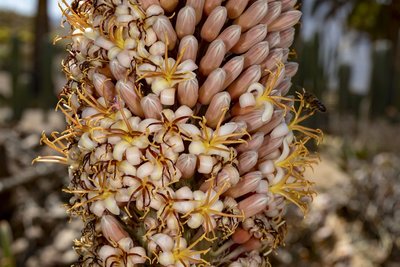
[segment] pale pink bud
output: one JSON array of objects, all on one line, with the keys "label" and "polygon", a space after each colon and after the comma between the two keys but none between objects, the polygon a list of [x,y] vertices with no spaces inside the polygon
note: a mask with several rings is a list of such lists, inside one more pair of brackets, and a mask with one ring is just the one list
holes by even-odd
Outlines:
[{"label": "pale pink bud", "polygon": [[110,70],[116,80],[122,80],[126,78],[127,74],[127,69],[121,65],[117,59],[114,59],[110,61]]},{"label": "pale pink bud", "polygon": [[213,97],[215,95],[221,91],[223,90],[223,86],[225,79],[226,75],[225,71],[221,68],[217,68],[209,74],[207,78],[199,90],[199,102],[204,105],[208,105]]},{"label": "pale pink bud", "polygon": [[179,45],[179,53],[183,53],[182,60],[183,61],[188,60],[186,59],[191,59],[192,61],[196,61],[197,54],[198,48],[198,42],[196,38],[192,35],[189,35],[182,38]]},{"label": "pale pink bud", "polygon": [[261,67],[263,71],[273,69],[278,63],[282,62],[283,54],[283,49],[281,48],[277,48],[270,50],[270,51],[266,59],[261,63]]},{"label": "pale pink bud", "polygon": [[230,85],[241,73],[243,69],[244,63],[244,57],[242,56],[236,56],[227,62],[223,67],[226,73],[226,76],[225,81],[223,87],[224,89]]},{"label": "pale pink bud", "polygon": [[142,98],[140,102],[144,113],[145,118],[151,118],[160,119],[161,117],[161,112],[163,108],[159,98],[154,94],[148,94],[148,95]]},{"label": "pale pink bud", "polygon": [[228,16],[230,19],[234,19],[238,17],[242,14],[246,7],[249,1],[250,0],[228,0],[225,6],[226,6],[228,14]]},{"label": "pale pink bud", "polygon": [[198,82],[196,78],[188,80],[179,83],[177,93],[178,100],[180,104],[185,105],[192,108],[196,105],[198,98],[199,90],[198,85],[199,87]]},{"label": "pale pink bud", "polygon": [[259,42],[264,40],[267,34],[267,28],[264,24],[260,24],[253,27],[247,31],[242,34],[235,46],[231,48],[231,51],[238,54],[243,53],[244,53]]},{"label": "pale pink bud", "polygon": [[258,151],[260,160],[264,160],[269,154],[273,152],[281,146],[283,141],[283,138],[279,138],[271,139],[266,137],[266,139],[263,144]]},{"label": "pale pink bud", "polygon": [[212,156],[206,155],[199,155],[199,165],[197,170],[198,172],[203,174],[207,174],[211,173],[212,170],[214,165],[214,160]]},{"label": "pale pink bud", "polygon": [[262,176],[261,172],[257,171],[253,172],[251,172],[244,175],[236,185],[228,190],[225,194],[227,196],[234,197],[232,198],[237,198],[239,197],[255,191],[259,184],[262,178]]},{"label": "pale pink bud", "polygon": [[160,94],[160,101],[162,105],[164,105],[171,106],[175,104],[175,95],[176,89],[174,88],[167,88],[163,90],[162,90]]},{"label": "pale pink bud", "polygon": [[243,200],[238,203],[238,208],[244,212],[245,218],[248,218],[262,212],[267,206],[269,201],[269,197],[267,195],[263,194],[254,194],[250,196]]},{"label": "pale pink bud", "polygon": [[246,68],[252,65],[256,65],[259,64],[265,60],[268,55],[269,51],[269,45],[267,41],[264,41],[257,44],[251,48],[243,55],[244,59],[244,68]]},{"label": "pale pink bud", "polygon": [[290,47],[293,43],[295,35],[295,30],[293,27],[288,29],[284,31],[281,31],[280,34],[280,41],[279,46],[282,47]]},{"label": "pale pink bud", "polygon": [[186,3],[186,5],[193,7],[196,13],[196,26],[199,23],[202,17],[204,5],[205,0],[187,0]]},{"label": "pale pink bud", "polygon": [[297,10],[292,10],[280,14],[280,16],[275,20],[268,25],[268,27],[269,31],[273,32],[274,31],[282,31],[287,29],[293,26],[299,21],[302,14],[301,11]]},{"label": "pale pink bud", "polygon": [[226,51],[228,51],[239,41],[241,34],[241,27],[238,25],[232,25],[228,27],[216,38],[223,40],[223,41],[225,45]]},{"label": "pale pink bud", "polygon": [[268,11],[268,1],[266,0],[259,0],[255,2],[242,13],[234,22],[236,24],[241,26],[242,27],[242,31],[246,31],[252,27],[256,25],[264,18]]},{"label": "pale pink bud", "polygon": [[233,99],[237,99],[247,90],[250,85],[258,81],[261,77],[262,72],[261,71],[260,65],[253,65],[247,69],[229,86],[227,90],[230,94],[232,98]]},{"label": "pale pink bud", "polygon": [[266,25],[268,26],[272,21],[273,21],[277,18],[278,18],[281,13],[282,5],[281,1],[272,1],[274,2],[269,2],[268,7],[268,11],[264,18],[259,22]]},{"label": "pale pink bud", "polygon": [[209,46],[205,54],[201,60],[200,63],[199,68],[200,72],[204,75],[209,75],[212,71],[220,66],[222,61],[223,61],[226,51],[224,42],[222,40],[216,39]]},{"label": "pale pink bud", "polygon": [[270,49],[281,46],[280,45],[280,41],[281,41],[280,37],[280,33],[278,32],[269,32],[265,40],[266,41],[269,43],[269,47]]},{"label": "pale pink bud", "polygon": [[136,115],[142,117],[144,116],[143,110],[140,104],[140,98],[137,93],[134,83],[128,80],[127,81],[121,80],[119,80],[116,85],[116,89],[119,93],[131,112]]},{"label": "pale pink bud", "polygon": [[201,30],[201,37],[205,40],[209,42],[213,41],[218,35],[224,24],[226,20],[227,14],[226,8],[224,7],[218,6],[220,7],[215,8],[207,18],[207,19],[204,23]]},{"label": "pale pink bud", "polygon": [[213,96],[210,104],[207,109],[205,116],[205,117],[207,121],[207,125],[213,128],[216,127],[222,115],[227,111],[225,110],[229,108],[231,99],[229,93],[225,92],[221,92]]},{"label": "pale pink bud", "polygon": [[116,242],[118,242],[122,239],[130,236],[129,235],[124,229],[123,229],[121,225],[115,217],[111,215],[103,215],[101,219],[101,229],[104,237],[109,240]]},{"label": "pale pink bud", "polygon": [[239,155],[238,159],[239,163],[238,169],[239,167],[239,173],[242,174],[246,173],[252,169],[257,163],[258,158],[258,154],[257,151],[246,151]]},{"label": "pale pink bud", "polygon": [[176,29],[177,36],[181,39],[183,37],[187,35],[192,35],[194,32],[196,24],[196,14],[194,8],[190,6],[185,6],[178,12],[175,29]]},{"label": "pale pink bud", "polygon": [[154,242],[155,244],[161,248],[161,250],[166,252],[172,250],[174,246],[174,241],[169,235],[162,233],[158,233],[150,237],[150,240]]},{"label": "pale pink bud", "polygon": [[110,78],[108,78],[104,75],[99,73],[94,73],[93,76],[93,83],[97,93],[108,101],[110,101],[114,98],[115,94],[115,90],[114,85]]},{"label": "pale pink bud", "polygon": [[264,133],[254,133],[256,134],[252,135],[250,141],[249,139],[246,143],[240,144],[236,149],[238,153],[251,150],[258,150],[262,144],[264,140]]},{"label": "pale pink bud", "polygon": [[181,154],[178,158],[177,162],[176,163],[176,167],[181,171],[182,175],[183,178],[187,179],[192,178],[195,173],[197,162],[197,158],[195,155],[191,154]]},{"label": "pale pink bud", "polygon": [[297,0],[282,0],[282,11],[286,11],[290,10],[294,8],[297,2]]},{"label": "pale pink bud", "polygon": [[292,85],[291,80],[290,78],[286,78],[277,86],[276,90],[281,94],[279,95],[286,95],[289,91]]},{"label": "pale pink bud", "polygon": [[170,21],[166,16],[162,15],[161,15],[156,18],[156,19],[153,25],[153,28],[159,40],[163,41],[164,43],[168,43],[168,49],[171,50],[174,48],[177,41],[177,36],[175,31]]},{"label": "pale pink bud", "polygon": [[289,62],[285,64],[285,73],[286,77],[292,78],[290,77],[292,77],[297,73],[298,69],[299,66],[297,62]]}]

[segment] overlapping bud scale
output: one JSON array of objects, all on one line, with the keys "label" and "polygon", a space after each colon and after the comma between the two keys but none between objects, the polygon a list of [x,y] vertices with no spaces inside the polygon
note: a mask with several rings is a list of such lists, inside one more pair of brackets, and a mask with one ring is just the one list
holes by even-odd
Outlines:
[{"label": "overlapping bud scale", "polygon": [[284,0],[233,1],[182,0],[74,0],[70,5],[64,0],[61,5],[66,22],[70,27],[68,54],[62,65],[68,81],[61,94],[57,108],[65,114],[67,125],[65,132],[42,136],[42,141],[61,155],[37,157],[38,162],[58,162],[69,166],[70,183],[65,191],[72,194],[68,211],[73,215],[81,217],[86,224],[81,240],[75,240],[75,249],[80,255],[78,266],[263,266],[268,265],[266,255],[282,243],[285,232],[284,209],[290,201],[305,211],[312,195],[311,184],[303,175],[306,166],[315,162],[305,145],[310,139],[321,140],[322,132],[299,125],[317,110],[306,95],[286,96],[291,85],[290,78],[297,72],[298,64],[288,61],[294,36],[294,27],[302,13],[295,8],[296,1]]}]

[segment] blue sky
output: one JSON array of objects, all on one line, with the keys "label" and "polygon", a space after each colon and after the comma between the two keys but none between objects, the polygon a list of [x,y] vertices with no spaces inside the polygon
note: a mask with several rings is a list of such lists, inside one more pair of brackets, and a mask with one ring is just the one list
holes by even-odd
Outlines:
[{"label": "blue sky", "polygon": [[[29,15],[33,15],[35,12],[36,7],[37,3],[37,0],[0,0],[0,9],[6,9],[14,11],[20,13]],[[58,1],[59,0],[48,0],[50,17],[55,18],[60,15],[60,13],[57,5]]]}]

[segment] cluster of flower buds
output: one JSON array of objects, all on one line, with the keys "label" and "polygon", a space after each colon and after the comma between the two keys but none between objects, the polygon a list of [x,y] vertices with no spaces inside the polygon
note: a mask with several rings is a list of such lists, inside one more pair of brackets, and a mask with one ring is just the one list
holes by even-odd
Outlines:
[{"label": "cluster of flower buds", "polygon": [[65,114],[67,125],[65,132],[42,136],[42,142],[61,154],[36,158],[40,162],[58,162],[69,166],[70,183],[64,191],[73,194],[67,209],[73,215],[81,217],[86,224],[81,239],[75,241],[75,248],[80,256],[78,266],[262,266],[267,264],[266,254],[281,244],[285,233],[284,209],[290,201],[305,211],[313,193],[303,174],[306,166],[317,160],[306,149],[306,143],[311,139],[321,140],[322,132],[299,125],[318,110],[318,101],[307,93],[299,93],[295,96],[286,96],[291,86],[291,78],[297,71],[298,63],[288,62],[295,26],[302,13],[295,8],[296,0],[80,0],[74,0],[71,5],[62,0],[63,14],[71,29],[68,37],[73,41],[67,46],[68,54],[62,65],[68,79],[56,107]]}]

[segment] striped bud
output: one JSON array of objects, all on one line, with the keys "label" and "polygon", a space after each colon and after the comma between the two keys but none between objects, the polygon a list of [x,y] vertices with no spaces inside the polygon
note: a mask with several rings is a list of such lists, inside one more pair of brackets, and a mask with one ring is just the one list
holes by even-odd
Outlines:
[{"label": "striped bud", "polygon": [[205,117],[207,121],[207,125],[213,128],[217,126],[218,122],[223,114],[225,113],[225,110],[229,108],[231,99],[229,93],[225,92],[221,92],[213,96],[210,104],[207,109],[206,114],[205,112]]},{"label": "striped bud", "polygon": [[293,26],[299,21],[302,14],[301,11],[295,10],[291,10],[293,11],[288,11],[283,13],[275,20],[268,25],[268,27],[269,31],[273,32],[274,31],[283,31]]},{"label": "striped bud", "polygon": [[154,94],[148,94],[148,95],[142,98],[140,102],[144,115],[145,118],[151,118],[160,119],[161,117],[162,105],[159,98]]},{"label": "striped bud", "polygon": [[116,220],[114,216],[110,215],[103,215],[101,219],[101,229],[104,237],[109,240],[114,242],[118,242],[122,239],[128,237],[129,237],[129,235],[122,227],[120,223]]},{"label": "striped bud", "polygon": [[213,41],[218,35],[224,24],[226,20],[227,14],[226,8],[224,7],[219,6],[212,11],[204,23],[200,34],[203,39],[209,42]]},{"label": "striped bud", "polygon": [[197,158],[195,155],[191,154],[181,154],[178,158],[176,165],[179,170],[181,171],[182,175],[183,178],[187,179],[192,178],[195,173],[197,162]]},{"label": "striped bud", "polygon": [[267,34],[267,28],[264,24],[259,24],[250,29],[242,34],[239,39],[235,46],[232,47],[231,51],[237,54],[246,52],[252,47],[265,38]]},{"label": "striped bud", "polygon": [[258,171],[254,171],[256,172],[250,172],[243,176],[240,180],[235,186],[230,188],[225,194],[226,195],[231,197],[236,198],[240,197],[256,190],[262,178],[262,173]]},{"label": "striped bud", "polygon": [[199,90],[199,101],[201,104],[208,105],[211,101],[214,95],[218,93],[223,90],[223,85],[225,80],[226,74],[224,70],[220,68],[217,68],[209,74],[209,75]]},{"label": "striped bud", "polygon": [[129,81],[127,81],[119,80],[116,85],[115,87],[130,110],[135,115],[143,117],[144,113],[142,107],[140,103],[140,98],[138,95],[133,82]]},{"label": "striped bud", "polygon": [[217,37],[217,38],[223,41],[224,42],[226,51],[228,51],[239,41],[241,34],[241,27],[238,25],[232,25],[228,27]]},{"label": "striped bud", "polygon": [[263,211],[267,206],[269,201],[269,197],[264,194],[254,194],[250,196],[243,200],[238,203],[238,208],[244,211],[245,218],[248,218],[257,214]]},{"label": "striped bud", "polygon": [[196,14],[194,9],[190,6],[184,6],[179,12],[177,16],[176,25],[175,27],[177,36],[181,39],[185,36],[193,34],[195,29],[196,23]]},{"label": "striped bud", "polygon": [[115,90],[113,82],[110,79],[103,75],[99,73],[94,73],[93,76],[93,84],[98,94],[103,97],[108,101],[110,101],[114,98],[115,94]]},{"label": "striped bud", "polygon": [[250,0],[228,0],[226,4],[226,5],[228,16],[230,19],[234,19],[238,17],[242,14],[246,7],[249,1]]},{"label": "striped bud", "polygon": [[269,51],[269,45],[267,41],[262,41],[264,42],[260,42],[251,48],[243,55],[244,59],[244,67],[245,69],[250,66],[253,65],[257,65],[264,61],[268,55]]},{"label": "striped bud", "polygon": [[239,155],[238,159],[239,163],[238,169],[240,174],[242,174],[246,173],[252,169],[257,163],[258,158],[258,154],[257,151],[246,151]]},{"label": "striped bud", "polygon": [[196,60],[198,48],[198,42],[196,38],[192,35],[189,35],[182,38],[179,45],[179,52],[182,53],[183,53],[182,60],[183,61],[190,59],[194,62]]},{"label": "striped bud", "polygon": [[230,94],[233,100],[234,99],[238,99],[248,88],[251,84],[258,81],[261,77],[261,70],[260,65],[253,65],[244,71],[227,89],[227,90]]},{"label": "striped bud", "polygon": [[223,41],[217,39],[210,44],[205,54],[202,58],[200,62],[199,68],[200,72],[204,75],[208,75],[214,70],[220,66],[224,57],[226,52],[225,45]]},{"label": "striped bud", "polygon": [[268,11],[268,1],[266,0],[259,0],[255,2],[242,13],[234,22],[236,24],[241,26],[243,32],[246,31],[252,27],[256,25],[264,18]]}]

